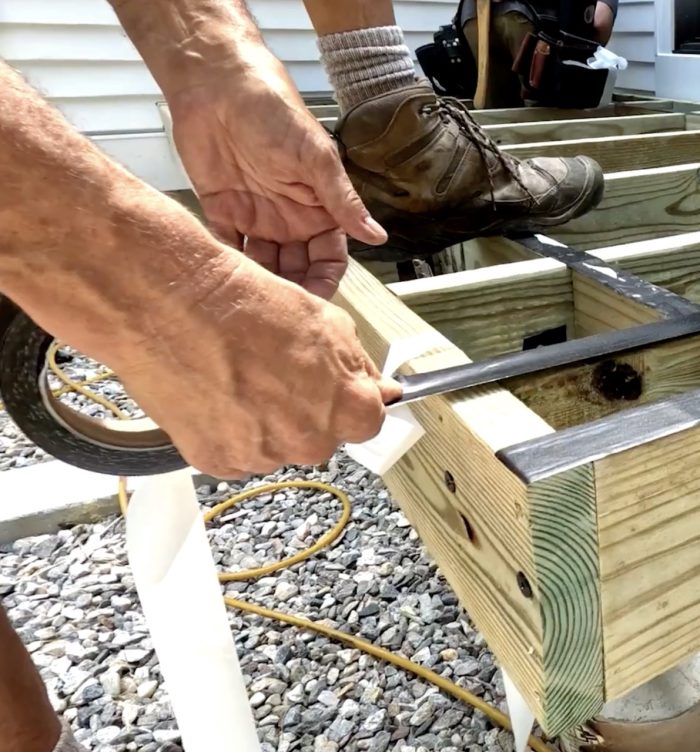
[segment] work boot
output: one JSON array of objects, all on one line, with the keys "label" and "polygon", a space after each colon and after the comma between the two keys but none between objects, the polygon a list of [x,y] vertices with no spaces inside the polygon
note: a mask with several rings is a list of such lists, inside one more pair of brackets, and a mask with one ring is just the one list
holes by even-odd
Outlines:
[{"label": "work boot", "polygon": [[517,159],[500,150],[472,118],[464,103],[448,98],[438,98],[429,83],[420,81],[413,85],[374,97],[352,108],[339,119],[335,134],[347,173],[370,212],[389,234],[389,242],[379,248],[351,242],[350,253],[369,260],[403,261],[416,257],[427,257],[452,245],[480,236],[542,231],[582,215],[598,204],[604,191],[603,171],[595,161],[586,157]]}]

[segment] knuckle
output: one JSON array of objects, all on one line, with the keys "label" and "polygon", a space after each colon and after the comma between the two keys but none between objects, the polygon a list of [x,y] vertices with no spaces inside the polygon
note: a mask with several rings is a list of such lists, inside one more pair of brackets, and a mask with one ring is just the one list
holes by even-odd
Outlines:
[{"label": "knuckle", "polygon": [[343,440],[357,443],[369,440],[377,435],[381,429],[385,415],[385,409],[378,388],[374,382],[366,378],[351,391],[350,398],[345,401],[338,425],[338,434]]}]

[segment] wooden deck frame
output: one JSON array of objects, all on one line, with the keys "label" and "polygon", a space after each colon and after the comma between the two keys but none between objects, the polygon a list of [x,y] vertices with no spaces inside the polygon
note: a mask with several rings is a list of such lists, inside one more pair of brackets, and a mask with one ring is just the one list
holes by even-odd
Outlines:
[{"label": "wooden deck frame", "polygon": [[[384,479],[477,627],[523,693],[547,734],[557,735],[592,718],[607,702],[655,677],[700,649],[700,462],[700,336],[676,341],[427,399],[411,405],[427,433],[387,474]],[[551,111],[538,113],[547,120],[538,130],[537,111],[476,112],[480,122],[513,119],[501,132],[537,153],[568,154],[567,126],[594,123],[575,146],[607,162],[606,195],[596,211],[551,232],[551,238],[578,250],[577,255],[540,257],[514,239],[479,238],[447,252],[453,272],[429,278],[386,284],[354,261],[336,300],[355,318],[362,341],[379,364],[393,342],[417,336],[434,336],[434,349],[401,369],[407,373],[434,370],[529,347],[689,314],[700,308],[700,141],[695,139],[700,104],[636,99],[618,103],[607,117],[554,118]],[[659,118],[660,131],[644,130],[645,117]],[[601,366],[614,387],[601,394]],[[556,143],[529,142],[545,133]],[[677,151],[663,151],[667,143],[686,144]],[[635,274],[643,279],[639,286],[627,285]],[[631,392],[618,388],[637,378]]]}]

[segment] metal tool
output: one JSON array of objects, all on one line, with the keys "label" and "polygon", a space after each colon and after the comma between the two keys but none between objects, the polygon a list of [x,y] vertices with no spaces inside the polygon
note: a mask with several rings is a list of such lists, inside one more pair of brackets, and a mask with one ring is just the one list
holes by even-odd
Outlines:
[{"label": "metal tool", "polygon": [[403,395],[398,402],[406,403],[432,396],[478,386],[559,367],[594,360],[611,354],[622,354],[648,345],[661,343],[700,333],[700,313],[694,313],[681,319],[670,319],[621,330],[613,331],[525,351],[505,354],[486,360],[419,374],[394,376],[403,387]]}]

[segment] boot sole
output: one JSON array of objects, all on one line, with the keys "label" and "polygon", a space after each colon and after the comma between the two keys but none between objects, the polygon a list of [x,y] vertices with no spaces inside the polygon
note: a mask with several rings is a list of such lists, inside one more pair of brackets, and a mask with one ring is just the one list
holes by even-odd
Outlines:
[{"label": "boot sole", "polygon": [[401,262],[417,258],[426,258],[457,244],[481,237],[503,236],[521,233],[536,233],[560,225],[577,218],[597,207],[603,198],[605,187],[603,174],[591,169],[589,175],[590,184],[581,194],[578,200],[558,215],[529,219],[523,216],[517,219],[496,221],[491,225],[470,231],[461,227],[457,230],[449,228],[450,220],[454,221],[454,211],[449,218],[438,214],[418,214],[396,209],[385,204],[377,204],[370,209],[374,217],[386,230],[389,236],[388,242],[381,246],[370,246],[350,239],[348,252],[355,257],[369,261]]}]

